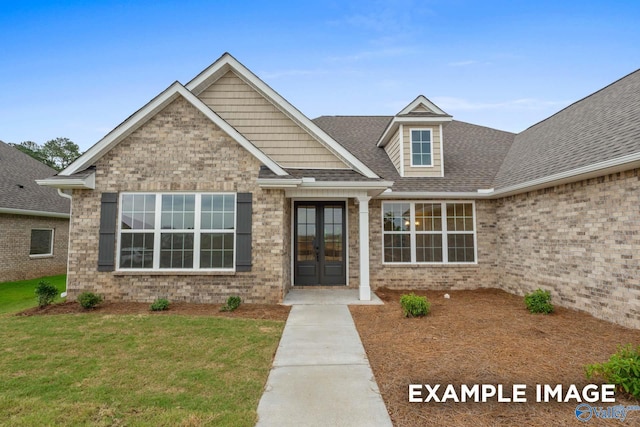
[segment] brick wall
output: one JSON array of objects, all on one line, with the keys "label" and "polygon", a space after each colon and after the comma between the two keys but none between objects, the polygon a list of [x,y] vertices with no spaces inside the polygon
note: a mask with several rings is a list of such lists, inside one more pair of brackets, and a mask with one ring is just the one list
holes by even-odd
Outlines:
[{"label": "brick wall", "polygon": [[555,304],[589,312],[594,316],[634,328],[640,327],[640,169],[634,170],[501,199],[497,201],[499,269],[499,286],[512,293],[523,295],[539,287],[551,291]]},{"label": "brick wall", "polygon": [[[162,296],[172,301],[185,301],[213,303],[224,302],[229,295],[239,295],[247,302],[280,302],[289,277],[288,267],[290,242],[283,230],[288,229],[290,219],[282,190],[262,190],[255,184],[260,164],[255,158],[184,99],[178,98],[114,148],[96,163],[96,190],[75,190],[73,194],[73,221],[70,252],[70,268],[68,291],[71,298],[86,290],[103,294],[107,300],[119,300],[149,302]],[[253,192],[253,266],[251,272],[240,272],[230,275],[210,274],[140,273],[97,272],[100,202],[101,192],[152,191]]]},{"label": "brick wall", "polygon": [[370,206],[370,281],[372,289],[386,287],[400,289],[472,289],[497,286],[496,221],[495,203],[491,201],[476,201],[477,255],[478,263],[467,265],[386,265],[382,264],[382,227],[381,200],[371,200]]},{"label": "brick wall", "polygon": [[[0,214],[0,282],[21,280],[66,273],[67,263],[67,250],[69,234],[69,220],[65,219],[18,215]],[[53,257],[29,257],[30,248],[31,228],[49,228],[54,229],[54,246]]]}]

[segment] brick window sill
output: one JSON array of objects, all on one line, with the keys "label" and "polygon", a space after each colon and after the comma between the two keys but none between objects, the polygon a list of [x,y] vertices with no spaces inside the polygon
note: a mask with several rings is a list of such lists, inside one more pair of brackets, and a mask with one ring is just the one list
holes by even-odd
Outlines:
[{"label": "brick window sill", "polygon": [[233,271],[205,271],[201,272],[195,271],[187,271],[183,272],[175,271],[115,271],[111,273],[115,276],[235,276],[237,272]]}]

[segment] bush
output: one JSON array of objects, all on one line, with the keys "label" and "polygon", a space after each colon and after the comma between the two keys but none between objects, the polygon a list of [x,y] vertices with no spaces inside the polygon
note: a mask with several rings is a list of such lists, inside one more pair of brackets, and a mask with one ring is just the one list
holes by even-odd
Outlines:
[{"label": "bush", "polygon": [[90,309],[101,303],[103,300],[101,296],[90,292],[84,292],[79,295],[77,299],[81,306],[86,309]]},{"label": "bush", "polygon": [[549,291],[545,291],[541,289],[537,289],[537,290],[529,294],[525,294],[524,301],[527,308],[531,313],[541,313],[548,314],[553,311],[554,307],[551,303],[551,296]]},{"label": "bush", "polygon": [[169,305],[169,301],[166,299],[161,298],[156,300],[152,303],[150,307],[151,311],[164,311],[168,309]]},{"label": "bush", "polygon": [[240,306],[241,302],[241,298],[238,296],[231,296],[226,300],[226,305],[221,308],[221,311],[227,311],[231,312],[235,310]]},{"label": "bush", "polygon": [[52,303],[55,298],[59,292],[57,288],[48,281],[44,280],[40,280],[35,290],[35,293],[37,297],[39,307],[43,307],[47,306]]},{"label": "bush", "polygon": [[604,379],[607,383],[616,384],[618,388],[632,395],[636,398],[640,398],[640,346],[633,348],[631,344],[627,344],[625,347],[619,346],[617,352],[611,356],[608,362],[585,365],[585,371],[587,379],[598,376]]},{"label": "bush", "polygon": [[407,295],[402,295],[400,301],[403,311],[405,317],[419,317],[424,316],[428,314],[430,309],[430,302],[427,301],[426,297],[421,297],[412,293]]}]

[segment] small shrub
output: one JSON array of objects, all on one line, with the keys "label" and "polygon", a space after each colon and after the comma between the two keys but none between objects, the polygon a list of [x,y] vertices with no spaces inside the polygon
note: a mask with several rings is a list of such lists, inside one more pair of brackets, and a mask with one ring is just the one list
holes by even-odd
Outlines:
[{"label": "small shrub", "polygon": [[545,291],[541,289],[537,289],[537,290],[531,293],[525,295],[524,300],[526,306],[528,310],[532,313],[541,313],[548,314],[553,311],[554,307],[551,303],[551,296],[549,291]]},{"label": "small shrub", "polygon": [[164,311],[168,309],[169,305],[169,301],[166,299],[161,298],[156,300],[152,303],[150,307],[151,311]]},{"label": "small shrub", "polygon": [[231,296],[226,300],[226,305],[221,308],[221,311],[227,311],[231,312],[235,310],[240,306],[241,302],[241,298],[238,296]]},{"label": "small shrub", "polygon": [[84,292],[78,295],[77,299],[81,306],[86,309],[90,309],[101,303],[103,300],[101,296],[90,292]]},{"label": "small shrub", "polygon": [[48,281],[44,280],[40,280],[35,290],[35,293],[37,298],[39,307],[43,307],[47,306],[52,303],[55,298],[58,294],[58,289]]},{"label": "small shrub", "polygon": [[427,301],[426,297],[421,297],[412,293],[407,295],[402,295],[400,301],[403,311],[405,317],[419,317],[424,316],[428,314],[430,309],[430,302]]},{"label": "small shrub", "polygon": [[619,346],[618,351],[611,356],[608,362],[585,365],[585,371],[587,379],[594,377],[601,377],[608,383],[617,385],[619,389],[634,396],[636,398],[640,398],[640,345],[634,349],[630,343],[625,346]]}]

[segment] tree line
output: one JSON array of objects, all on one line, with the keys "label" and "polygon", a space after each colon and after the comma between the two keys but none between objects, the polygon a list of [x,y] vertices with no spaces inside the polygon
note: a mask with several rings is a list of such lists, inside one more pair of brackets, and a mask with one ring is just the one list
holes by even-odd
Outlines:
[{"label": "tree line", "polygon": [[59,137],[48,141],[44,144],[40,145],[32,141],[25,141],[18,144],[10,143],[8,144],[41,162],[59,171],[64,169],[78,157],[81,155],[78,145],[67,138],[63,138]]}]

